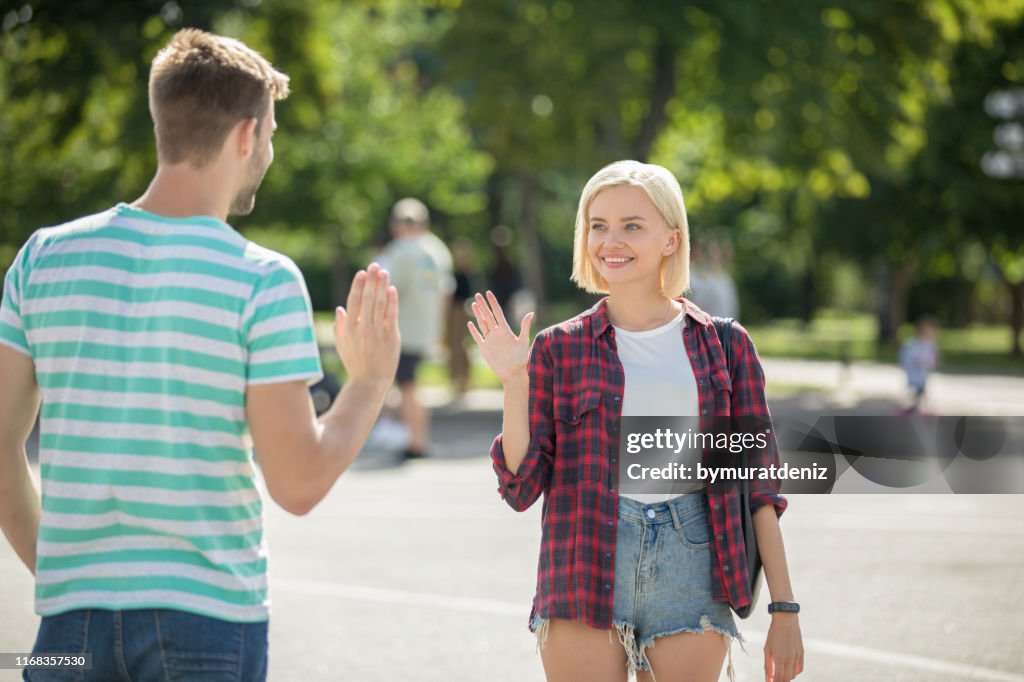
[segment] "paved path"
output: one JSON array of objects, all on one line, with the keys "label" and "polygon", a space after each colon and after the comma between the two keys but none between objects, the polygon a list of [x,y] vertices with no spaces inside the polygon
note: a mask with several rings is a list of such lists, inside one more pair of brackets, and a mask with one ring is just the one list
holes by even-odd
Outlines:
[{"label": "paved path", "polygon": [[[846,366],[837,361],[826,361],[765,358],[763,364],[766,373],[769,398],[777,401],[799,394],[801,403],[817,413],[833,409],[869,414],[891,415],[892,409],[905,403],[908,397],[904,373],[896,366],[877,363],[856,363]],[[991,374],[966,374],[937,372],[930,376],[927,393],[927,407],[936,413],[951,415],[1024,416],[1024,376],[1003,376]],[[446,388],[428,389],[427,400],[437,407],[467,409],[475,411],[501,411],[501,390],[473,390],[461,404],[449,405],[451,398]]]},{"label": "paved path", "polygon": [[[772,385],[810,387],[827,392],[838,405],[855,406],[863,402],[874,400],[902,402],[907,397],[905,375],[897,366],[874,363],[857,363],[846,366],[834,361],[814,361],[767,358],[763,362],[770,392]],[[940,414],[973,415],[1024,415],[1024,377],[1014,376],[963,374],[936,372],[930,377],[927,390],[928,408]]]},{"label": "paved path", "polygon": [[[271,680],[540,682],[544,677],[526,623],[534,583],[540,523],[540,505],[518,515],[498,499],[486,450],[500,426],[500,394],[481,390],[457,405],[436,392],[435,458],[398,468],[389,452],[367,451],[312,515],[297,519],[267,504],[274,613],[271,630]],[[793,496],[783,524],[794,586],[805,611],[800,615],[807,652],[806,681],[959,682],[966,679],[1024,682],[1024,579],[1024,496],[917,495]],[[891,411],[901,396],[901,379],[888,368],[854,367],[849,383],[827,375],[827,364],[766,361],[770,382],[820,386],[820,390],[772,394],[776,412],[837,409]],[[29,650],[38,621],[31,611],[32,580],[5,543],[0,543],[0,652]],[[934,384],[934,400],[956,414],[981,405],[984,413],[1008,399],[1024,406],[1024,379],[939,376]],[[769,618],[762,612],[767,593],[757,614],[739,624],[748,640],[747,653],[734,649],[740,682],[761,680],[761,649]],[[0,671],[0,680],[18,679],[11,671]]]}]

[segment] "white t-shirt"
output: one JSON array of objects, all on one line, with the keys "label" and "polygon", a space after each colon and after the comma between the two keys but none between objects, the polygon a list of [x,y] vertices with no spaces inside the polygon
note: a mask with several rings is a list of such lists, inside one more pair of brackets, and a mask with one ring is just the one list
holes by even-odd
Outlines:
[{"label": "white t-shirt", "polygon": [[[628,331],[615,326],[615,335],[618,355],[626,377],[621,416],[694,416],[699,414],[699,398],[695,376],[683,343],[682,326],[688,322],[681,311],[673,320],[654,329],[643,331]],[[678,497],[678,494],[619,494],[649,505]]]},{"label": "white t-shirt", "polygon": [[914,388],[923,388],[930,372],[937,365],[938,353],[935,344],[928,340],[915,337],[903,344],[900,353],[900,362],[907,376],[908,385]]}]

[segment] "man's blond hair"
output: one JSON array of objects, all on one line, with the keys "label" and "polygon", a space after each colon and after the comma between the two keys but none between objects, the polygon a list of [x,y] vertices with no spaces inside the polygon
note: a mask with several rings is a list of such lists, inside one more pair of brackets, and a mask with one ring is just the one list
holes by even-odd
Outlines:
[{"label": "man's blond hair", "polygon": [[624,160],[613,163],[601,169],[588,181],[581,195],[576,218],[572,280],[585,290],[592,293],[608,293],[608,284],[592,265],[588,250],[589,226],[589,208],[595,196],[603,189],[616,186],[631,186],[640,188],[650,200],[664,220],[668,229],[680,231],[679,246],[673,253],[663,258],[661,269],[661,288],[665,295],[674,298],[681,296],[689,287],[689,258],[690,254],[688,224],[682,191],[674,175],[664,167],[630,160]]},{"label": "man's blond hair", "polygon": [[194,29],[185,29],[176,33],[170,42],[154,57],[149,80],[149,105],[155,128],[159,161],[172,164],[188,162],[199,168],[212,160],[220,150],[228,134],[237,123],[248,118],[257,118],[257,133],[272,101],[284,99],[289,93],[288,77],[274,69],[266,59],[240,41]]}]

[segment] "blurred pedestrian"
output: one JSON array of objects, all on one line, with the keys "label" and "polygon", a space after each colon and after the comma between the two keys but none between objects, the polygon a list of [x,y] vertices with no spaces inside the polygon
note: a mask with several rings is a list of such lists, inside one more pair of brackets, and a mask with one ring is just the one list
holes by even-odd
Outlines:
[{"label": "blurred pedestrian", "polygon": [[402,456],[404,460],[423,458],[428,454],[430,441],[430,416],[428,408],[421,401],[417,388],[416,371],[423,359],[434,352],[442,339],[446,314],[454,287],[452,255],[446,245],[430,231],[429,209],[417,198],[403,198],[393,206],[389,223],[393,239],[380,255],[379,262],[390,271],[392,280],[402,302],[399,318],[402,348],[396,378],[401,397],[400,414],[409,431],[409,443]]},{"label": "blurred pedestrian", "polygon": [[513,256],[512,249],[512,231],[507,226],[499,225],[494,228],[491,233],[491,240],[493,247],[494,260],[489,273],[490,287],[503,309],[508,309],[509,302],[514,294],[522,288],[523,284],[522,276]]},{"label": "blurred pedestrian", "polygon": [[938,364],[939,354],[937,345],[938,325],[934,318],[925,316],[916,324],[915,335],[903,344],[900,351],[900,363],[906,375],[907,383],[911,393],[911,403],[904,413],[913,414],[921,411],[928,377]]},{"label": "blurred pedestrian", "polygon": [[448,309],[446,338],[449,355],[449,374],[456,395],[463,395],[469,387],[471,368],[466,346],[468,340],[467,325],[469,318],[469,306],[474,292],[478,288],[475,281],[478,276],[472,242],[462,237],[453,243],[453,263],[454,289]]},{"label": "blurred pedestrian", "polygon": [[692,261],[689,299],[700,308],[711,315],[739,319],[740,315],[738,293],[734,282],[726,266],[726,254],[722,246],[714,239],[701,239],[694,245]]},{"label": "blurred pedestrian", "polygon": [[[140,679],[204,679],[230,671],[234,680],[264,680],[267,674],[269,596],[262,505],[254,451],[269,495],[290,513],[309,513],[356,457],[381,407],[398,360],[397,294],[378,265],[356,275],[346,309],[338,308],[335,323],[336,347],[350,377],[333,407],[318,422],[306,386],[322,375],[310,301],[301,273],[290,259],[246,240],[225,221],[253,210],[257,190],[273,159],[274,102],[288,95],[288,78],[242,42],[193,29],[180,30],[152,61],[148,96],[157,139],[157,174],[137,201],[32,234],[5,277],[0,320],[0,527],[36,580],[35,609],[42,617],[33,653],[89,653],[92,669],[68,671],[25,670],[25,679]],[[41,401],[40,448],[42,504],[32,480],[24,449]]]},{"label": "blurred pedestrian", "polygon": [[[531,351],[529,335],[532,313],[523,318],[518,336],[512,331],[494,294],[476,295],[470,332],[504,387],[504,423],[490,451],[502,496],[516,511],[526,510],[543,494],[542,536],[536,594],[530,619],[548,679],[624,682],[635,669],[639,679],[717,681],[733,639],[740,637],[729,607],[740,608],[752,602],[738,505],[717,489],[692,493],[627,495],[619,493],[619,430],[620,416],[699,416],[706,429],[712,416],[745,415],[768,419],[763,369],[745,328],[734,323],[731,335],[731,362],[726,366],[715,324],[705,312],[679,295],[689,287],[689,238],[682,193],[673,175],[659,166],[624,160],[601,169],[584,187],[577,212],[572,280],[588,292],[609,294],[589,310],[539,333]],[[765,670],[778,682],[788,682],[802,670],[802,641],[778,521],[788,502],[780,496],[778,480],[752,485],[751,498],[758,543],[773,602],[765,650]],[[774,438],[769,447],[752,453],[754,467],[780,464]]]}]

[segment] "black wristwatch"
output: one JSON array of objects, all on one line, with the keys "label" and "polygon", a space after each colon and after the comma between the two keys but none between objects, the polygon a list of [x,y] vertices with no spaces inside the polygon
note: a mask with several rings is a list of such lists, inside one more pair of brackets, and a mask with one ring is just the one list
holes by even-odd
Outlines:
[{"label": "black wristwatch", "polygon": [[799,613],[800,609],[799,603],[791,601],[784,601],[782,602],[773,602],[768,604],[768,611],[770,615],[777,612],[790,613]]}]

